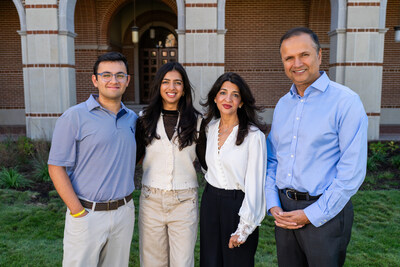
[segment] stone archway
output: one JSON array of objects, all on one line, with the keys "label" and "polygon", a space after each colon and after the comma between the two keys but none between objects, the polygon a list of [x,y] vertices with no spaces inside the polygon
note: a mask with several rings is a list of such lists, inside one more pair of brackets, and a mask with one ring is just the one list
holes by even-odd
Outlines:
[{"label": "stone archway", "polygon": [[[107,5],[109,6],[106,13],[100,18],[99,35],[99,40],[105,44],[106,44],[109,39],[109,32],[110,22],[114,16],[118,13],[122,6],[132,3],[132,0],[115,0]],[[185,30],[185,7],[184,0],[161,0],[164,4],[170,8],[177,16],[177,22],[178,30]],[[136,5],[141,0],[137,0]]]},{"label": "stone archway", "polygon": [[[138,105],[142,103],[147,103],[147,100],[144,100],[143,71],[144,70],[140,64],[140,51],[142,43],[133,44],[131,40],[131,27],[134,25],[133,16],[134,11],[132,1],[128,2],[122,2],[123,6],[116,9],[115,13],[108,23],[109,32],[113,31],[113,37],[106,41],[109,42],[112,49],[116,49],[121,52],[127,57],[129,64],[130,74],[133,80],[125,92],[123,99],[124,103],[131,105]],[[165,0],[161,0],[157,1],[154,1],[154,5],[148,1],[144,1],[136,2],[136,8],[138,11],[136,14],[136,24],[139,28],[139,33],[141,37],[150,26],[157,27],[161,26],[167,29],[174,34],[177,27],[177,17],[175,12],[170,5],[167,5]],[[115,34],[118,30],[120,31],[119,36]],[[114,27],[119,24],[118,28]]]}]

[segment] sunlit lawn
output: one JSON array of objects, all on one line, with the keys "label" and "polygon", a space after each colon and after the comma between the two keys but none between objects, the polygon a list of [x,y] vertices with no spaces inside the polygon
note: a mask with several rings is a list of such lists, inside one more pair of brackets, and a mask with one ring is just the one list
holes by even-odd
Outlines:
[{"label": "sunlit lawn", "polygon": [[[1,189],[0,194],[0,266],[61,266],[62,256],[62,242],[64,223],[65,207],[56,194],[45,204],[31,204],[32,193]],[[355,211],[355,221],[353,227],[352,238],[348,250],[348,254],[345,266],[400,266],[400,190],[388,190],[386,191],[360,191],[353,199]],[[256,266],[277,266],[273,226],[272,218],[266,218],[260,230],[260,237],[258,249],[256,256]],[[138,266],[138,231],[136,222],[134,235],[131,250],[130,266]],[[138,206],[138,197],[140,192],[136,191],[134,195],[135,205]],[[196,265],[198,267],[199,247],[197,243],[196,252]]]}]

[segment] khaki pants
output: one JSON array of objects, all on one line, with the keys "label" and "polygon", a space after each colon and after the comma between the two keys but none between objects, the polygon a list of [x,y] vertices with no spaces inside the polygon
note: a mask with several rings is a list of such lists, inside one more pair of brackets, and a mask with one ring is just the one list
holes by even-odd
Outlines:
[{"label": "khaki pants", "polygon": [[64,236],[64,249],[63,266],[67,267],[74,266],[90,267],[93,266],[117,266],[119,267],[128,266],[135,218],[135,209],[133,199],[116,210],[108,211],[94,211],[87,209],[89,212],[86,216],[79,218],[75,218],[70,215],[69,209],[67,209]]},{"label": "khaki pants", "polygon": [[156,189],[143,186],[141,192],[139,208],[139,235],[140,261],[142,267],[187,267],[194,266],[194,249],[197,237],[198,219],[198,200],[197,189],[177,190],[173,191]]}]

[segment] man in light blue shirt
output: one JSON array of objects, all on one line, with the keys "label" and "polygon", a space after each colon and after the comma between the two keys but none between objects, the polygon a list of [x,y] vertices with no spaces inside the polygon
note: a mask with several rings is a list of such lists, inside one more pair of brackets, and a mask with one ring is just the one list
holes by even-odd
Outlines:
[{"label": "man in light blue shirt", "polygon": [[94,72],[92,76],[92,83],[99,90],[99,95],[91,95],[87,101],[70,108],[58,119],[54,131],[49,159],[49,173],[57,191],[67,206],[63,244],[64,248],[63,266],[128,266],[135,216],[132,194],[134,187],[134,175],[136,156],[136,150],[135,131],[137,115],[122,104],[121,99],[129,83],[128,66],[126,58],[122,54],[115,52],[110,52],[100,56],[94,65]]},{"label": "man in light blue shirt", "polygon": [[343,266],[345,259],[347,246],[350,240],[353,217],[353,209],[350,199],[357,191],[364,179],[366,171],[368,119],[359,96],[348,88],[330,80],[325,72],[319,72],[322,54],[317,35],[307,28],[294,28],[285,33],[281,39],[280,52],[286,75],[292,80],[293,84],[289,92],[279,100],[275,108],[271,131],[267,139],[268,159],[266,189],[267,210],[275,219],[275,233],[277,245],[278,262],[280,266]]}]

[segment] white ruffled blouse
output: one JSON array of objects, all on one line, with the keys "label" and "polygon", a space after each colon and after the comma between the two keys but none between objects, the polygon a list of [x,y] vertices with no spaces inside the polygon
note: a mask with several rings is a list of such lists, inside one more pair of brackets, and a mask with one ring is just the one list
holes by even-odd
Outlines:
[{"label": "white ruffled blouse", "polygon": [[239,241],[244,242],[247,238],[260,224],[265,216],[266,210],[266,204],[264,191],[264,187],[266,175],[267,155],[266,146],[266,140],[265,136],[258,128],[251,126],[248,134],[241,145],[237,146],[236,142],[238,126],[235,126],[223,145],[218,150],[218,131],[220,119],[209,122],[207,134],[207,139],[206,160],[208,168],[205,178],[209,184],[217,188],[229,190],[241,190],[246,194],[239,212],[240,222],[236,231],[233,235],[239,235]]}]

